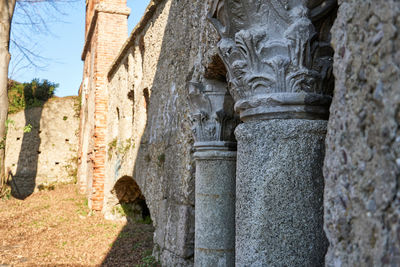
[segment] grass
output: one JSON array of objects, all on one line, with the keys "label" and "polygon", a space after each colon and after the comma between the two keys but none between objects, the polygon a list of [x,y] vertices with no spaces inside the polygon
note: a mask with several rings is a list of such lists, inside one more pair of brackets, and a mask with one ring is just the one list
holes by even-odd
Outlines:
[{"label": "grass", "polygon": [[114,206],[114,214],[118,213],[120,215],[125,217],[126,215],[127,217],[127,212],[126,214],[124,207],[123,209],[122,204],[117,204],[119,205]]},{"label": "grass", "polygon": [[4,200],[5,201],[10,199],[11,197],[11,188],[9,186],[5,185],[3,186],[5,187],[0,188],[0,200]]},{"label": "grass", "polygon": [[152,221],[150,216],[146,216],[146,217],[137,221],[138,223],[147,224],[149,225],[152,224]]},{"label": "grass", "polygon": [[146,224],[151,225],[152,223],[151,217],[149,216],[147,216],[144,218],[141,217],[141,213],[138,213],[138,211],[134,210],[132,204],[130,203],[121,203],[113,207],[114,214],[118,214],[124,217],[127,217],[133,219],[134,222],[142,224]]},{"label": "grass", "polygon": [[134,244],[132,250],[133,251],[134,251],[139,248],[142,244],[141,242],[138,242]]},{"label": "grass", "polygon": [[77,210],[75,211],[79,214],[77,215],[85,216],[89,215],[90,210],[88,206],[88,201],[85,197],[85,199],[80,199],[75,202],[76,207],[77,205]]},{"label": "grass", "polygon": [[150,267],[159,266],[160,263],[156,261],[155,257],[151,255],[152,253],[152,251],[150,250],[145,250],[142,255],[142,263],[135,266],[138,267]]}]

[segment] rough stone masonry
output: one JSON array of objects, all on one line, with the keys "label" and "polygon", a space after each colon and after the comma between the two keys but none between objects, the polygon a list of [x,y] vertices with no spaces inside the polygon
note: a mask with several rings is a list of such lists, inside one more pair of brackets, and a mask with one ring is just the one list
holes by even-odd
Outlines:
[{"label": "rough stone masonry", "polygon": [[[43,107],[37,107],[24,110],[14,114],[10,114],[8,118],[10,122],[8,126],[8,130],[6,146],[6,167],[8,170],[8,174],[12,176],[12,193],[14,197],[24,199],[36,190],[50,186],[59,183],[71,183],[76,182],[78,141],[79,121],[79,100],[77,96],[60,98],[54,97],[48,100]],[[30,131],[23,131],[26,126],[30,127]]]},{"label": "rough stone masonry", "polygon": [[363,1],[349,0],[339,2],[340,6],[335,24],[332,30],[333,46],[335,50],[334,69],[336,83],[328,129],[324,170],[325,181],[324,208],[325,212],[324,225],[330,245],[326,260],[326,266],[398,266],[400,262],[400,192],[399,188],[400,176],[400,47],[400,2],[391,0]]},{"label": "rough stone masonry", "polygon": [[[108,215],[120,199],[113,193],[118,181],[130,179],[139,185],[134,187],[145,199],[155,226],[153,254],[166,266],[306,266],[396,266],[400,264],[399,220],[400,208],[399,198],[400,140],[399,128],[400,78],[399,2],[392,0],[341,0],[212,0],[204,1],[182,0],[151,0],[143,18],[123,45],[123,33],[126,21],[125,1],[88,1],[87,22],[104,47],[113,42],[109,53],[97,48],[96,42],[87,42],[85,58],[85,78],[82,84],[84,121],[81,125],[81,168],[80,185],[97,204],[93,206]],[[226,101],[216,100],[221,90],[211,85],[219,84],[227,88],[241,122],[237,127],[224,127],[229,110]],[[102,38],[102,11],[110,22],[120,21],[122,29],[115,28],[115,41],[108,30]],[[231,141],[237,141],[237,157],[209,157],[227,149]],[[209,218],[215,218],[215,227],[220,227],[222,221],[218,214],[227,218],[226,231],[214,233]],[[206,145],[197,142],[200,134],[213,135]],[[222,204],[201,205],[216,196],[220,198]],[[222,129],[238,140],[221,138]],[[206,149],[207,160],[193,154]],[[96,86],[96,75],[102,78],[104,85]],[[236,189],[233,197],[226,191],[234,185]],[[226,187],[219,187],[224,180]]]}]

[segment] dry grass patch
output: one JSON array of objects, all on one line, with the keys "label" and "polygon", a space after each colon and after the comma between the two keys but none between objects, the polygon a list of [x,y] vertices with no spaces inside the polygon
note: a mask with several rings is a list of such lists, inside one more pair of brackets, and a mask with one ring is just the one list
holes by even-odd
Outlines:
[{"label": "dry grass patch", "polygon": [[157,266],[150,254],[153,246],[152,239],[154,229],[151,225],[136,223],[127,223],[106,221],[100,213],[93,213],[88,208],[86,198],[77,194],[75,185],[61,185],[50,191],[42,191],[31,196],[23,201],[15,199],[5,200],[0,200],[0,265],[27,266],[47,265],[52,266],[61,264],[65,266]]}]

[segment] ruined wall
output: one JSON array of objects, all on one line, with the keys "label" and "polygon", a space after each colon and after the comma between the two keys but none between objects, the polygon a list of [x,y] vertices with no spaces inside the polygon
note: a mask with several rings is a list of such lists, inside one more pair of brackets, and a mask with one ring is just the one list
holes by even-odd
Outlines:
[{"label": "ruined wall", "polygon": [[[78,97],[66,97],[62,98],[52,98],[45,104],[43,108],[39,107],[29,109],[13,114],[9,115],[9,126],[6,145],[6,167],[10,172],[13,177],[13,181],[12,185],[13,195],[19,198],[24,198],[32,193],[36,188],[50,185],[56,183],[66,183],[75,182],[76,178],[77,164],[78,135],[79,119],[79,101]],[[26,125],[32,125],[30,132],[23,132]]]},{"label": "ruined wall", "polygon": [[95,210],[101,210],[104,197],[105,167],[106,153],[107,91],[107,83],[106,74],[111,63],[117,54],[127,36],[127,18],[130,12],[129,8],[126,7],[126,0],[92,0],[87,2],[86,9],[86,25],[85,44],[83,49],[82,58],[84,61],[84,71],[80,94],[82,98],[82,110],[81,115],[79,161],[78,176],[80,188],[80,192],[88,194],[89,206]]},{"label": "ruined wall", "polygon": [[[154,253],[165,266],[185,265],[193,265],[194,221],[194,167],[192,130],[189,115],[187,81],[200,82],[205,78],[224,82],[226,72],[215,50],[216,35],[205,18],[211,1],[167,0],[151,1],[144,17],[120,51],[108,73],[108,90],[105,170],[104,203],[103,211],[108,217],[119,201],[112,190],[119,179],[130,177],[136,181],[147,202],[156,231],[154,237],[155,246]],[[400,5],[394,1],[362,1],[348,0],[339,2],[341,7],[333,30],[333,45],[335,50],[334,69],[336,80],[334,99],[331,108],[324,173],[326,179],[324,200],[325,230],[331,246],[325,259],[328,266],[395,265],[400,261],[398,226],[400,209],[398,182],[400,162],[399,113],[399,49],[400,45],[398,35]],[[87,55],[97,54],[93,45]],[[94,76],[90,76],[89,83],[94,81]]]},{"label": "ruined wall", "polygon": [[109,72],[109,91],[106,177],[105,194],[105,206],[103,210],[107,216],[118,201],[111,192],[116,182],[125,175],[133,178],[138,184],[146,199],[155,228],[154,240],[155,244],[154,254],[161,260],[164,266],[174,266],[178,265],[189,266],[193,264],[194,231],[194,171],[192,127],[189,120],[188,82],[195,76],[200,76],[205,72],[216,53],[215,49],[211,49],[210,42],[215,43],[215,34],[205,18],[208,6],[207,1],[180,1],[166,0],[151,2],[142,20],[132,33]]},{"label": "ruined wall", "polygon": [[400,165],[400,41],[399,37],[400,21],[400,2],[391,0],[341,0],[337,19],[333,31],[333,45],[335,50],[334,71],[336,78],[336,86],[332,106],[326,145],[327,149],[324,170],[326,180],[325,191],[325,228],[330,244],[329,252],[326,257],[327,266],[398,266],[400,259],[400,193],[399,189]]}]

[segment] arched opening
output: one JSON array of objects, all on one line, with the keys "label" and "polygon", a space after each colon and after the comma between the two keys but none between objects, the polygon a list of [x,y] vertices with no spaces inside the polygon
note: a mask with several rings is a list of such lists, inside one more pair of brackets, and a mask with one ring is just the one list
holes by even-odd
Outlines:
[{"label": "arched opening", "polygon": [[212,80],[217,80],[223,82],[227,82],[226,78],[227,72],[226,68],[222,60],[218,54],[213,54],[209,56],[207,65],[206,66],[204,73],[204,78]]},{"label": "arched opening", "polygon": [[120,204],[116,206],[117,211],[122,215],[126,216],[127,219],[140,220],[151,222],[150,211],[146,204],[146,200],[139,187],[135,180],[129,176],[122,176],[116,183],[113,188],[112,192],[117,198]]}]

